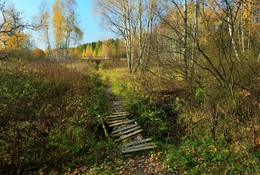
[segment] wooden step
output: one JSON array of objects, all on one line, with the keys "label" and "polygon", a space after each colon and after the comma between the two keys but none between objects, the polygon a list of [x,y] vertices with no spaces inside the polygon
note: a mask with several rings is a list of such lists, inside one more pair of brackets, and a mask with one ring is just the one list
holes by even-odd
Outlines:
[{"label": "wooden step", "polygon": [[134,118],[133,120],[130,120],[116,123],[109,125],[109,127],[113,127],[125,124],[129,124],[130,123],[135,122]]},{"label": "wooden step", "polygon": [[127,112],[115,112],[110,115],[119,115],[130,114]]},{"label": "wooden step", "polygon": [[117,111],[119,112],[115,112],[111,113],[114,115],[121,114],[127,114],[129,112],[121,111]]},{"label": "wooden step", "polygon": [[135,145],[133,145],[129,147],[122,147],[122,150],[129,149],[135,149],[149,146],[155,146],[155,143],[153,142],[149,142],[147,143],[143,143]]},{"label": "wooden step", "polygon": [[109,118],[106,120],[111,121],[123,119],[126,119],[128,117],[126,116],[122,116],[120,117]]},{"label": "wooden step", "polygon": [[[109,127],[115,127],[119,126],[124,127],[115,130],[112,132],[113,136],[118,137],[117,141],[121,141],[138,134],[143,131],[140,126],[136,123],[134,119],[132,120],[130,120],[128,119],[129,113],[123,111],[119,111],[113,113],[105,118],[108,120],[106,121],[109,125]],[[128,143],[122,145],[121,150],[123,154],[139,151],[150,149],[157,147],[154,142],[148,142],[152,140],[151,138],[146,138],[146,139],[135,141]]]},{"label": "wooden step", "polygon": [[111,118],[125,116],[129,116],[129,114],[114,114],[116,115],[111,115],[106,118]]},{"label": "wooden step", "polygon": [[123,145],[122,148],[130,147],[131,146],[143,143],[153,140],[151,138],[147,138],[147,139],[140,140],[126,144]]},{"label": "wooden step", "polygon": [[118,123],[125,121],[129,121],[129,119],[125,118],[127,119],[122,119],[110,121],[106,122],[109,124],[113,124]]},{"label": "wooden step", "polygon": [[127,134],[134,131],[141,128],[139,127],[141,126],[136,126],[138,127],[135,127],[125,131],[117,133],[118,134],[114,134],[114,136],[120,136],[126,134]]},{"label": "wooden step", "polygon": [[114,114],[124,114],[129,112],[123,111],[115,111],[111,113]]},{"label": "wooden step", "polygon": [[138,126],[138,125],[136,122],[135,124],[127,126],[123,128],[118,129],[112,132],[112,134],[113,134],[124,131],[128,129],[132,128],[136,126]]},{"label": "wooden step", "polygon": [[126,149],[122,150],[123,155],[124,154],[133,152],[145,150],[154,148],[158,147],[155,145],[154,146],[150,146],[139,148],[132,149],[131,147],[128,149]]},{"label": "wooden step", "polygon": [[118,141],[120,141],[132,136],[137,134],[143,131],[144,130],[140,129],[138,130],[137,130],[127,135],[124,135],[119,138]]}]

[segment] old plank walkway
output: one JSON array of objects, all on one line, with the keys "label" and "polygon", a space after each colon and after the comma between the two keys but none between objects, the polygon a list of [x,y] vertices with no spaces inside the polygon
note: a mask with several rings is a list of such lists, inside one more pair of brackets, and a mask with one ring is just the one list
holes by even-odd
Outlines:
[{"label": "old plank walkway", "polygon": [[129,119],[129,115],[128,113],[123,111],[123,104],[124,98],[122,97],[116,96],[110,93],[110,83],[109,77],[106,77],[106,78],[108,82],[107,95],[109,99],[113,102],[111,107],[112,111],[112,114],[106,117],[106,122],[109,126],[109,127],[113,128],[111,135],[117,141],[122,144],[120,147],[123,154],[139,151],[150,149],[157,147],[155,143],[154,142],[153,143],[151,138],[146,138],[144,139],[141,133],[143,130],[139,124],[133,119]]},{"label": "old plank walkway", "polygon": [[157,144],[153,143],[151,138],[142,139],[144,138],[141,134],[142,130],[143,131],[139,125],[134,119],[129,120],[131,119],[128,118],[129,114],[125,112],[114,112],[114,113],[108,116],[107,115],[106,121],[109,126],[113,128],[113,132],[110,134],[118,141],[122,141],[121,152],[124,154],[139,151],[155,148]]}]

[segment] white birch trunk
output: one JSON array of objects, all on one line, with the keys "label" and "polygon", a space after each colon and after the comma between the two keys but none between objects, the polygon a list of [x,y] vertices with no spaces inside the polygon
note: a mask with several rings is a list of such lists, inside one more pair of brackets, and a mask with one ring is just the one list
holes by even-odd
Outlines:
[{"label": "white birch trunk", "polygon": [[231,24],[230,18],[231,17],[227,16],[228,26],[229,33],[231,40],[232,45],[235,53],[235,55],[237,59],[237,61],[240,61],[240,59],[236,46],[234,38],[234,35],[233,30]]},{"label": "white birch trunk", "polygon": [[44,34],[46,38],[47,49],[48,51],[48,57],[51,61],[52,59],[52,51],[50,41],[49,32],[49,28],[47,25],[44,30],[46,31],[44,33],[46,34]]},{"label": "white birch trunk", "polygon": [[143,10],[142,7],[142,0],[139,0],[139,10],[138,8],[139,12],[139,63],[142,71],[143,69],[143,38],[142,40],[143,34],[143,30],[142,15],[143,17],[142,10]]},{"label": "white birch trunk", "polygon": [[195,4],[194,17],[194,33],[193,31],[194,40],[192,52],[192,61],[191,59],[192,65],[191,80],[193,79],[194,74],[195,70],[193,69],[195,69],[196,55],[196,51],[195,47],[196,49],[197,40],[198,24],[198,9],[199,7],[198,0],[195,0]]},{"label": "white birch trunk", "polygon": [[124,12],[123,13],[125,18],[124,21],[125,38],[126,42],[126,51],[128,67],[129,74],[132,74],[132,60],[131,51],[132,53],[131,44],[131,34],[130,23],[129,4],[127,4],[123,9]]},{"label": "white birch trunk", "polygon": [[243,55],[245,52],[245,46],[244,31],[243,16],[244,5],[242,3],[241,12],[241,44]]},{"label": "white birch trunk", "polygon": [[186,81],[188,78],[188,60],[187,55],[188,57],[187,52],[187,40],[188,38],[187,39],[188,35],[187,37],[188,33],[188,18],[187,20],[188,16],[187,8],[188,4],[187,6],[187,0],[184,0],[184,73]]}]

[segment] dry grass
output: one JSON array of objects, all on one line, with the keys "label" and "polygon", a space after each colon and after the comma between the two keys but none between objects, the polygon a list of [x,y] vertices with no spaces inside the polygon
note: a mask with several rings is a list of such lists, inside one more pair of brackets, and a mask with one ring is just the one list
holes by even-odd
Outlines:
[{"label": "dry grass", "polygon": [[115,94],[120,96],[123,95],[126,90],[127,87],[129,87],[129,82],[127,82],[128,73],[128,69],[126,68],[117,68],[113,69],[109,69],[101,70],[99,72],[104,82],[105,80],[110,86],[110,91]]},{"label": "dry grass", "polygon": [[[0,165],[0,174],[38,174],[38,170],[42,169],[47,174],[53,169],[59,169],[71,164],[71,162],[88,163],[93,162],[96,151],[96,144],[102,139],[102,129],[100,130],[97,116],[104,116],[108,109],[108,100],[105,94],[104,86],[98,76],[94,76],[89,70],[87,65],[80,64],[85,71],[81,71],[73,67],[80,63],[70,63],[69,65],[61,62],[39,61],[35,60],[31,61],[10,60],[8,61],[0,61],[0,139],[0,159],[4,161]],[[98,152],[103,154],[103,144],[102,143]],[[88,149],[93,146],[92,150]],[[37,168],[31,169],[33,167]]]}]

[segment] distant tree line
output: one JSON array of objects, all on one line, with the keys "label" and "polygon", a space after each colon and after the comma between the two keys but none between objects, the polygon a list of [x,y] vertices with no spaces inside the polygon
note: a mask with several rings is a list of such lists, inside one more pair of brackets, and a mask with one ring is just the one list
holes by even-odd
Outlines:
[{"label": "distant tree line", "polygon": [[111,58],[126,58],[125,47],[125,45],[123,41],[119,39],[109,39],[104,41],[100,41],[84,44],[77,47],[78,52],[81,53],[83,59],[84,58],[98,57]]}]

